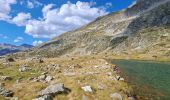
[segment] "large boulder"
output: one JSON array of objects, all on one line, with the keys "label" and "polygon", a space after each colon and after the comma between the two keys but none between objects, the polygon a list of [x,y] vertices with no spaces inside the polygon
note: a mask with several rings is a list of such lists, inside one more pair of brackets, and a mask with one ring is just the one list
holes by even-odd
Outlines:
[{"label": "large boulder", "polygon": [[56,84],[48,86],[47,88],[39,92],[38,95],[42,96],[45,95],[54,95],[67,92],[66,88],[65,88],[63,83],[58,83],[60,84]]}]

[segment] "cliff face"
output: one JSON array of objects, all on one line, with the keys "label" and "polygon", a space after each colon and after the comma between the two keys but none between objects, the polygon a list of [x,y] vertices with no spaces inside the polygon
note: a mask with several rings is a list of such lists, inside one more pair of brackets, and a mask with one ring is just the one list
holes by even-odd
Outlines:
[{"label": "cliff face", "polygon": [[97,18],[95,21],[79,29],[65,33],[34,49],[28,54],[32,55],[37,54],[45,56],[52,56],[75,55],[86,55],[102,53],[106,52],[109,53],[136,53],[142,53],[149,54],[151,50],[155,50],[154,54],[168,55],[170,45],[168,43],[170,40],[170,0],[137,0],[135,4],[125,10],[107,15],[102,17]]}]

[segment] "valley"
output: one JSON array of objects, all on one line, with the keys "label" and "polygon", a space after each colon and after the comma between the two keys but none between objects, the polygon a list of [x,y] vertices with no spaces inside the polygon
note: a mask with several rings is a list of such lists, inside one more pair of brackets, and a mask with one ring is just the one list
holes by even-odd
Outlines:
[{"label": "valley", "polygon": [[10,54],[1,56],[0,59],[0,100],[68,100],[169,100],[169,79],[170,45],[170,0],[136,0],[135,3],[127,8],[120,11],[111,13],[107,15],[99,17],[90,23],[80,28],[66,32],[43,43],[32,48],[19,50],[16,52],[10,52]]}]

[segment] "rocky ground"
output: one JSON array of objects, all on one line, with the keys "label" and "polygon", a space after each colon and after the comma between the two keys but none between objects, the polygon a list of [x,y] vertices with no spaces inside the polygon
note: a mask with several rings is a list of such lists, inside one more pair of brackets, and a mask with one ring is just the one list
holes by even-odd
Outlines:
[{"label": "rocky ground", "polygon": [[134,95],[130,86],[128,86],[124,79],[119,74],[119,70],[117,66],[109,63],[106,60],[93,57],[87,57],[61,58],[40,58],[36,57],[32,58],[28,58],[24,60],[18,59],[14,59],[14,62],[8,62],[1,58],[0,69],[0,100],[6,100],[4,99],[11,100],[134,100],[135,95]]}]

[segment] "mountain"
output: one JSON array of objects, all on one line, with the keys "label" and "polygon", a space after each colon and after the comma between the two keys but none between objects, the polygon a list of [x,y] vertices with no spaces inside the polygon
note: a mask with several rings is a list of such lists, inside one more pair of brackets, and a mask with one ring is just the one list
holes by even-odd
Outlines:
[{"label": "mountain", "polygon": [[32,48],[34,46],[27,44],[23,44],[19,46],[21,46],[27,48]]},{"label": "mountain", "polygon": [[9,44],[0,44],[0,56],[12,53],[16,53],[17,52],[26,50],[32,48],[33,46],[27,44],[23,44],[19,46],[17,46]]},{"label": "mountain", "polygon": [[128,8],[121,11],[112,13],[108,15],[100,17],[91,23],[78,29],[71,31],[65,33],[33,49],[29,53],[29,55],[34,55],[36,54],[44,56],[52,57],[70,55],[86,55],[106,53],[115,54],[134,54],[132,55],[139,54],[146,54],[154,56],[157,55],[170,57],[170,0],[138,0],[132,4],[134,5],[129,6]]}]

